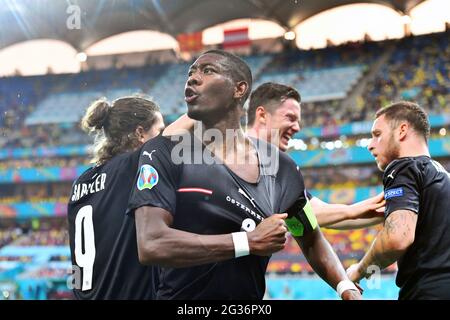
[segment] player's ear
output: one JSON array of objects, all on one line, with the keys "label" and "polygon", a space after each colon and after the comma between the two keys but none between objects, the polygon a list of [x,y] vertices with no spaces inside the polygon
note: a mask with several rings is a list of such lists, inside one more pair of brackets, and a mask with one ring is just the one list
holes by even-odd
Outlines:
[{"label": "player's ear", "polygon": [[264,107],[262,106],[258,106],[255,111],[255,120],[261,124],[265,125],[267,120],[267,113]]},{"label": "player's ear", "polygon": [[240,81],[238,82],[237,82],[235,87],[234,98],[237,99],[242,99],[245,95],[247,91],[249,88],[248,83],[245,81]]},{"label": "player's ear", "polygon": [[145,139],[145,129],[140,125],[138,125],[135,131],[135,134],[138,139],[141,143],[145,143],[146,142]]},{"label": "player's ear", "polygon": [[398,128],[399,139],[402,140],[404,140],[408,132],[411,128],[409,124],[410,123],[405,122],[401,122]]}]

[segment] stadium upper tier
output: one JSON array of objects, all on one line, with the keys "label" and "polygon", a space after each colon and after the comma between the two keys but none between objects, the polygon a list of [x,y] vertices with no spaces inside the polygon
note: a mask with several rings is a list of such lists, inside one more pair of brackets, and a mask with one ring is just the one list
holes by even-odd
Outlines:
[{"label": "stadium upper tier", "polygon": [[[122,96],[139,93],[151,96],[161,107],[164,115],[182,114],[186,109],[184,101],[184,87],[187,75],[189,64],[183,63],[168,66],[165,72],[159,73],[150,70],[147,76],[142,75],[141,83],[134,87],[128,83],[122,87],[112,89],[104,87],[95,90],[95,86],[79,92],[73,91],[66,91],[61,93],[51,94],[37,104],[36,108],[30,115],[25,118],[25,125],[29,125],[53,123],[72,123],[80,120],[88,105],[94,100],[101,97],[107,97],[110,101]],[[259,78],[255,73],[256,82],[255,87],[264,82],[276,82],[288,84],[300,90],[304,100],[310,102],[345,98],[353,86],[362,76],[365,67],[361,65],[343,66],[337,65],[336,67],[310,71],[294,70],[285,72],[262,74]],[[251,57],[247,58],[253,70],[261,70],[273,57],[264,56],[260,57]],[[146,90],[145,86],[150,83],[154,84]],[[131,70],[127,74],[133,74],[137,70]]]},{"label": "stadium upper tier", "polygon": [[[449,32],[425,36],[404,38],[398,41],[395,48],[387,61],[384,63],[374,79],[368,83],[362,97],[364,103],[374,107],[384,105],[392,100],[403,99],[416,101],[425,108],[429,112],[437,112],[449,115],[450,111],[449,97],[450,99],[450,51]],[[365,108],[366,112],[371,110]]]},{"label": "stadium upper tier", "polygon": [[[265,81],[277,81],[297,87],[303,97],[302,120],[303,127],[332,127],[357,121],[370,120],[375,110],[392,100],[403,99],[418,100],[427,111],[439,114],[450,114],[450,79],[450,63],[448,59],[450,49],[448,32],[376,43],[352,44],[318,50],[302,51],[296,50],[275,54],[264,54],[245,57],[253,71],[255,87]],[[70,130],[70,123],[76,123],[92,100],[104,96],[110,100],[133,93],[143,93],[153,97],[160,106],[168,121],[185,111],[183,89],[189,63],[150,65],[140,68],[131,68],[90,71],[74,74],[0,78],[0,108],[3,134],[0,138],[0,146],[18,144],[24,136],[29,140],[28,146],[44,145],[49,140],[62,140],[66,145],[82,137],[72,134],[63,134]],[[61,134],[52,134],[56,126],[47,129],[48,123],[59,123]],[[38,123],[44,123],[44,129],[36,129]]]},{"label": "stadium upper tier", "polygon": [[301,87],[302,102],[314,102],[345,98],[351,89],[362,76],[365,67],[360,65],[354,65],[345,67],[327,68],[319,70],[301,72],[300,70],[295,70],[264,74],[259,79],[255,84],[255,87],[266,82],[275,82],[290,85],[300,90]]}]

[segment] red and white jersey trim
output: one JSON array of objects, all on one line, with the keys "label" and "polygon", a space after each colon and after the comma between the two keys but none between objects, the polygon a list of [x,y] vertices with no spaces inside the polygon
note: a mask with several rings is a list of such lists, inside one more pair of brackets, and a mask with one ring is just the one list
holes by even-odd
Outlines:
[{"label": "red and white jersey trim", "polygon": [[200,188],[180,188],[176,191],[181,192],[195,192],[202,193],[210,195],[212,195],[213,191],[208,189]]}]

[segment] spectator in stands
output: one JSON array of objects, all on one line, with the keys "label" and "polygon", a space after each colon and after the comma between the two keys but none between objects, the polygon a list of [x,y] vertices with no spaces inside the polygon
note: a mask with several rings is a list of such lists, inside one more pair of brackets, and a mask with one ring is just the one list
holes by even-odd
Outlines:
[{"label": "spectator in stands", "polygon": [[[286,151],[288,148],[288,143],[292,136],[300,130],[300,94],[293,88],[285,85],[273,83],[264,83],[254,90],[250,98],[248,114],[248,135],[269,141],[278,146],[281,151]],[[377,210],[384,206],[383,195],[381,194],[363,201],[351,205],[335,204],[329,204],[309,194],[314,212],[317,217],[319,225],[326,227],[338,228],[340,229],[365,227],[382,222],[381,213]],[[194,125],[194,121],[190,119],[186,115],[169,126],[165,131],[174,133],[181,129],[191,129]]]},{"label": "spectator in stands", "polygon": [[360,262],[349,267],[346,272],[353,281],[357,281],[372,274],[374,266],[384,269],[398,260],[398,271],[396,283],[400,288],[399,299],[450,299],[450,235],[448,231],[450,227],[449,211],[450,205],[450,175],[441,164],[431,159],[427,143],[430,130],[429,120],[423,109],[414,103],[401,101],[378,110],[372,129],[372,140],[368,147],[375,159],[380,170],[384,172],[383,179],[386,203],[384,226],[378,234],[369,250]]}]

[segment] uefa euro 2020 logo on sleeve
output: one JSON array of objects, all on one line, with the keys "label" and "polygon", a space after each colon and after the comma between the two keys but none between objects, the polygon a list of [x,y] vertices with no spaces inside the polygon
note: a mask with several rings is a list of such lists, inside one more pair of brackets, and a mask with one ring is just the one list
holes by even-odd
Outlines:
[{"label": "uefa euro 2020 logo on sleeve", "polygon": [[138,179],[137,182],[137,188],[140,190],[148,189],[152,189],[158,182],[159,178],[158,173],[154,167],[150,165],[146,164],[145,164],[141,166]]}]

